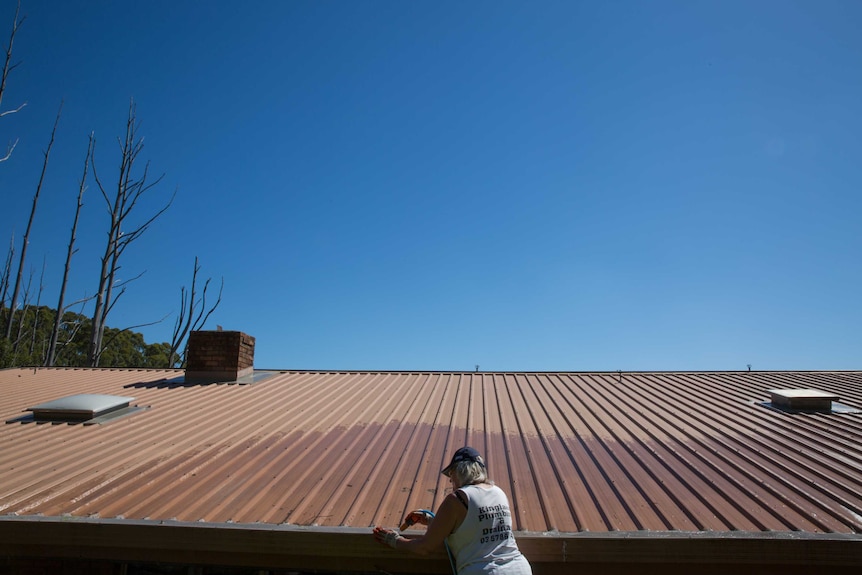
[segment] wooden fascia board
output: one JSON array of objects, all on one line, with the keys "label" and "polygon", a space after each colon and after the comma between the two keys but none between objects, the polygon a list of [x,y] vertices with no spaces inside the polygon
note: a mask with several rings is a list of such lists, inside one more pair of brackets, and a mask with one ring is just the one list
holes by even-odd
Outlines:
[{"label": "wooden fascia board", "polygon": [[815,534],[795,532],[661,532],[640,531],[630,532],[559,534],[527,534],[518,538],[519,547],[534,563],[610,563],[717,565],[798,565],[821,566],[862,566],[862,535],[828,534]]},{"label": "wooden fascia board", "polygon": [[[150,562],[345,571],[384,571],[395,573],[447,572],[450,566],[444,553],[421,557],[384,547],[373,541],[370,528],[324,528],[258,524],[252,525],[92,519],[72,517],[53,518],[0,516],[0,555],[26,557],[60,557],[132,562]],[[520,548],[534,566],[536,572],[554,572],[561,568],[601,564],[702,565],[724,565],[733,566],[772,565],[837,567],[844,566],[862,567],[862,535],[783,533],[745,533],[615,532],[562,534],[518,533],[517,537]]]}]

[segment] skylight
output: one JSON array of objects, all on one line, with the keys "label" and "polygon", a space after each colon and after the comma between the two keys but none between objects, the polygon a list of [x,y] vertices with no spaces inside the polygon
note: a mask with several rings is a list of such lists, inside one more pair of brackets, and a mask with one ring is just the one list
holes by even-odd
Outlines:
[{"label": "skylight", "polygon": [[130,405],[135,398],[100,394],[76,394],[26,408],[32,414],[6,421],[9,423],[19,422],[24,423],[31,422],[80,423],[86,425],[101,424],[139,411],[145,408]]},{"label": "skylight", "polygon": [[801,409],[820,410],[827,411],[831,410],[832,402],[840,399],[838,395],[828,393],[812,389],[775,389],[767,391],[770,393],[772,402],[775,406],[792,409]]},{"label": "skylight", "polygon": [[763,402],[762,406],[788,413],[833,413],[856,414],[862,413],[859,409],[838,402],[840,398],[837,394],[830,393],[814,389],[773,389],[766,392],[770,394],[771,402]]}]

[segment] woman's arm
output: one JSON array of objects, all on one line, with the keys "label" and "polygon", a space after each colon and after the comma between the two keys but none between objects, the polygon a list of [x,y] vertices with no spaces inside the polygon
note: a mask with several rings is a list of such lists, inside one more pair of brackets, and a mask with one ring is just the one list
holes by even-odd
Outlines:
[{"label": "woman's arm", "polygon": [[424,535],[410,538],[402,537],[397,540],[396,548],[405,550],[422,555],[426,555],[434,551],[441,549],[446,538],[463,520],[466,515],[466,509],[453,493],[445,498]]}]

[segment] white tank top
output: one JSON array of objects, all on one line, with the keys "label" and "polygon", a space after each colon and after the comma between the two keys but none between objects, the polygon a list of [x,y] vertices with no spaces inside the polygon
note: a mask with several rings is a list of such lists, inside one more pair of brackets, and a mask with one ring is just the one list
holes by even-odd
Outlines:
[{"label": "white tank top", "polygon": [[508,499],[503,491],[494,485],[487,489],[476,485],[470,485],[459,488],[466,496],[468,503],[467,514],[461,525],[447,539],[451,551],[455,557],[458,573],[530,573],[529,565],[520,553],[512,531],[512,522]]}]

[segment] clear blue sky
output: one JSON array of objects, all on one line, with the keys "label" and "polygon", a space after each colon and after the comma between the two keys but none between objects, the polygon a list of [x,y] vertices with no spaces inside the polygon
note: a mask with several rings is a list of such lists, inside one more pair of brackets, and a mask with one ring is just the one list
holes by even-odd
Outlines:
[{"label": "clear blue sky", "polygon": [[[169,340],[182,285],[189,285],[194,256],[200,257],[203,275],[225,280],[223,302],[206,327],[245,331],[257,338],[256,367],[311,369],[570,370],[853,369],[862,369],[862,3],[855,1],[771,1],[415,2],[389,1],[291,2],[22,0],[27,19],[15,42],[16,61],[2,108],[29,103],[20,113],[0,119],[0,143],[21,138],[12,158],[0,167],[0,241],[5,251],[11,233],[22,236],[57,106],[65,105],[29,249],[31,267],[47,266],[43,303],[55,306],[88,132],[96,131],[99,174],[107,181],[116,176],[117,144],[133,96],[152,174],[166,174],[138,213],[148,215],[177,190],[174,206],[124,256],[124,278],[146,271],[117,305],[108,325],[121,327],[173,316],[143,331],[148,341]],[[90,182],[69,298],[93,293],[107,224],[103,201]],[[1,0],[0,38],[7,39],[15,1]]]}]

